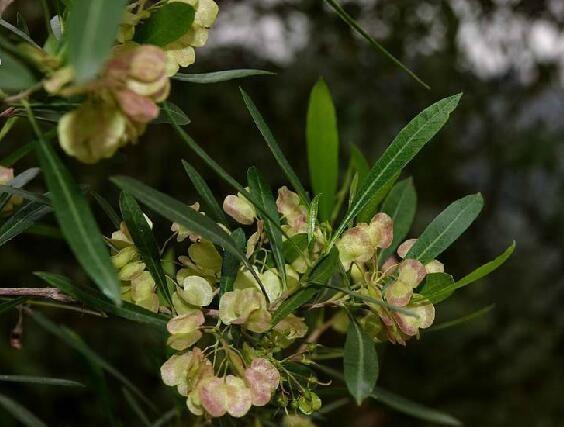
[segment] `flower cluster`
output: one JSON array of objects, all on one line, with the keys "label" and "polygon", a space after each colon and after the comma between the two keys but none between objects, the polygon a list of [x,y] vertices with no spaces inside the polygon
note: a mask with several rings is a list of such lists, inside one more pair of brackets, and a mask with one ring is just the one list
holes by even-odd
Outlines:
[{"label": "flower cluster", "polygon": [[170,89],[170,81],[166,74],[166,54],[156,46],[142,45],[140,46],[120,46],[115,48],[113,57],[108,62],[100,79],[84,88],[76,89],[70,88],[62,89],[62,93],[77,91],[86,94],[86,100],[76,109],[65,114],[58,123],[58,130],[61,146],[67,153],[85,163],[95,163],[101,159],[113,156],[118,148],[130,142],[134,142],[144,131],[146,125],[157,117],[159,113],[158,103],[164,101],[168,96]]},{"label": "flower cluster", "polygon": [[[272,321],[278,309],[290,296],[308,285],[308,275],[328,250],[328,223],[316,225],[314,230],[308,230],[308,210],[298,195],[285,187],[278,189],[276,204],[286,244],[298,242],[302,236],[312,235],[303,250],[285,256],[286,263],[282,272],[273,260],[273,249],[260,214],[245,194],[228,195],[223,202],[224,211],[238,224],[255,228],[245,243],[248,263],[240,264],[231,281],[223,277],[224,255],[212,242],[174,222],[171,229],[178,243],[188,242],[187,254],[179,256],[171,286],[172,306],[159,296],[156,284],[142,262],[124,224],[109,240],[114,251],[113,260],[123,284],[124,299],[153,311],[169,315],[167,344],[173,352],[161,369],[163,381],[176,389],[186,399],[188,410],[199,416],[220,417],[226,414],[241,418],[254,407],[272,405],[292,411],[285,423],[289,425],[310,422],[295,413],[309,415],[320,408],[321,402],[314,389],[320,384],[312,370],[306,377],[295,372],[295,365],[307,366],[321,347],[313,341],[304,341],[309,329],[304,319],[294,312]],[[369,223],[359,223],[348,229],[336,243],[340,275],[350,292],[335,292],[327,299],[316,304],[335,311],[334,326],[343,321],[343,309],[352,313],[373,340],[404,344],[420,330],[431,325],[434,318],[434,305],[415,292],[427,274],[443,271],[443,265],[438,260],[425,265],[406,256],[415,240],[408,240],[397,249],[398,257],[392,256],[382,263],[381,254],[393,242],[393,220],[385,213],[377,213]],[[366,296],[366,301],[351,300],[350,291]],[[190,207],[203,216],[199,204]],[[231,232],[227,225],[220,224],[227,232]]]},{"label": "flower cluster", "polygon": [[122,299],[134,303],[153,312],[157,312],[159,308],[159,300],[156,291],[156,285],[150,273],[146,269],[146,265],[141,260],[141,258],[132,240],[125,224],[122,223],[119,230],[113,233],[109,242],[114,250],[114,254],[112,257],[113,266],[118,270],[118,275],[122,283]]},{"label": "flower cluster", "polygon": [[214,23],[219,11],[217,4],[212,0],[167,0],[157,5],[160,7],[154,7],[146,9],[139,9],[132,5],[126,13],[118,34],[118,40],[122,43],[131,43],[135,35],[135,28],[138,24],[147,19],[161,7],[173,3],[184,3],[193,7],[195,12],[193,21],[189,29],[175,41],[166,44],[161,48],[166,52],[167,60],[167,75],[171,76],[177,73],[180,67],[187,67],[195,62],[195,48],[204,46],[208,38],[208,30]]},{"label": "flower cluster", "polygon": [[[135,143],[148,124],[159,116],[159,104],[167,99],[170,91],[170,77],[177,73],[180,67],[186,67],[195,62],[195,48],[203,46],[207,40],[209,28],[213,25],[218,13],[218,5],[212,0],[167,0],[153,4],[143,1],[132,2],[126,9],[112,54],[94,80],[84,83],[75,81],[75,74],[72,66],[67,64],[61,53],[62,49],[41,49],[30,44],[20,45],[20,51],[44,76],[43,87],[48,94],[72,101],[69,105],[75,105],[79,101],[78,106],[64,114],[58,123],[58,132],[61,146],[66,153],[84,163],[94,163],[113,156],[119,148],[129,143]],[[142,43],[135,38],[136,29],[160,10],[171,3],[185,3],[194,9],[194,18],[186,32],[173,41],[162,46]],[[59,26],[58,40],[64,41],[62,33],[64,26]]]}]

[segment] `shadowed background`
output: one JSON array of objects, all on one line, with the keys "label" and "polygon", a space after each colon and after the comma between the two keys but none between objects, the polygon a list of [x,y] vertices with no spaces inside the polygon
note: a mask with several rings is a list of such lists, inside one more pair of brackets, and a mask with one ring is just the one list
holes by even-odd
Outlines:
[{"label": "shadowed background", "polygon": [[[239,68],[257,68],[275,71],[278,75],[210,85],[174,82],[173,99],[193,121],[186,130],[240,182],[252,164],[266,173],[273,188],[286,183],[244,107],[237,87],[240,83],[253,97],[300,177],[307,181],[305,118],[309,91],[319,76],[326,78],[338,111],[343,172],[348,160],[348,144],[355,143],[373,162],[401,128],[419,111],[442,97],[464,91],[462,102],[444,129],[404,172],[414,177],[418,195],[418,212],[411,236],[415,237],[451,201],[474,192],[483,192],[487,205],[472,229],[441,257],[449,273],[458,278],[500,253],[514,238],[518,243],[517,253],[501,270],[439,306],[437,322],[461,316],[495,302],[496,308],[483,318],[409,343],[407,348],[387,346],[381,350],[380,386],[420,402],[453,414],[469,426],[560,426],[564,415],[563,310],[564,121],[564,2],[557,0],[342,1],[344,6],[366,29],[427,82],[433,89],[425,90],[355,35],[319,0],[218,1],[221,11],[206,47],[197,51],[197,60],[190,73]],[[115,158],[90,167],[65,158],[78,180],[117,201],[117,193],[106,178],[117,173],[133,176],[190,204],[196,196],[182,169],[180,159],[192,162],[221,199],[232,190],[205,167],[166,125],[154,125],[136,146],[126,148]],[[130,322],[94,318],[45,308],[42,312],[76,330],[92,348],[109,360],[165,410],[172,406],[172,390],[161,385],[157,365],[162,355],[162,337],[150,329]],[[29,319],[24,319],[23,349],[10,349],[8,337],[17,320],[17,312],[0,317],[0,373],[43,375],[94,381],[97,375],[77,353],[41,330]],[[100,425],[106,421],[94,389],[53,388],[0,383],[0,392],[10,394],[51,425]],[[61,272],[85,281],[63,241],[27,236],[0,248],[0,282],[3,287],[41,285],[31,274],[35,270]],[[373,403],[357,408],[348,405],[335,414],[351,426],[426,426]],[[5,17],[13,22],[13,9],[20,9],[27,20],[35,40],[44,40],[40,2],[17,0]],[[108,378],[115,413],[123,425],[135,425],[136,419],[124,400],[119,384]],[[0,146],[0,158],[31,138],[23,119]],[[0,411],[0,425],[13,425],[7,415]],[[100,214],[101,224],[107,235],[113,230]],[[30,157],[18,169],[37,164]],[[318,425],[346,425],[333,419]],[[166,221],[156,230],[165,237]]]}]

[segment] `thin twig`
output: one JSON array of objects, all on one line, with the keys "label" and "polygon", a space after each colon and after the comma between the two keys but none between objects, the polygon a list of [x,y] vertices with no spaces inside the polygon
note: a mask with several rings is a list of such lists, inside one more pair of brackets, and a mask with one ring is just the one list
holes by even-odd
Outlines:
[{"label": "thin twig", "polygon": [[13,296],[17,297],[24,296],[44,298],[62,302],[75,302],[75,300],[61,292],[59,289],[53,288],[0,288],[0,296]]}]

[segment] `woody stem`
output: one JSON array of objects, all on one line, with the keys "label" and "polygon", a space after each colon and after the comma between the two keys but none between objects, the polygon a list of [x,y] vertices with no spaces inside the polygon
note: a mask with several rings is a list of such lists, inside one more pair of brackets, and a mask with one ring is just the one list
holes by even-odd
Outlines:
[{"label": "woody stem", "polygon": [[56,288],[0,288],[0,296],[9,296],[20,297],[25,296],[32,297],[36,297],[54,300],[64,302],[74,302],[74,299],[64,294]]}]

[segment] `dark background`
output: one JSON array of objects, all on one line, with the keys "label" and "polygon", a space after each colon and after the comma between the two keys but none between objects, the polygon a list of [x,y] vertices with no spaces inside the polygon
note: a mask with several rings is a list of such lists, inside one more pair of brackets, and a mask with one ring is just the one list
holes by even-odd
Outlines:
[{"label": "dark background", "polygon": [[[237,179],[243,180],[247,166],[255,165],[268,174],[272,186],[284,184],[282,176],[243,105],[238,89],[240,83],[253,97],[300,177],[307,179],[304,128],[309,90],[320,75],[326,79],[338,110],[343,170],[348,160],[348,144],[357,144],[373,162],[403,125],[424,107],[447,95],[464,91],[463,101],[449,123],[405,172],[413,176],[418,190],[418,213],[412,235],[416,236],[448,203],[469,193],[482,192],[486,200],[485,210],[469,232],[441,257],[449,272],[458,278],[497,255],[515,239],[518,243],[516,255],[498,272],[439,306],[437,321],[452,319],[495,302],[495,310],[479,320],[410,342],[407,348],[387,346],[382,352],[380,386],[459,417],[467,426],[506,426],[551,427],[564,425],[563,299],[564,129],[564,2],[558,0],[342,1],[346,8],[365,28],[433,87],[426,91],[355,35],[320,1],[245,0],[219,2],[221,11],[207,46],[197,51],[197,62],[189,72],[204,72],[237,68],[258,68],[276,71],[277,75],[211,85],[175,83],[173,100],[193,119],[187,131]],[[194,156],[168,126],[152,125],[137,146],[125,148],[116,158],[90,167],[65,159],[80,181],[115,199],[117,194],[106,178],[117,173],[130,175],[190,203],[196,199],[179,159],[191,160],[221,198],[231,190]],[[163,346],[157,333],[135,323],[98,319],[46,308],[42,312],[76,330],[88,344],[148,394],[163,411],[173,405],[172,390],[161,385],[157,369]],[[29,318],[24,319],[23,350],[9,348],[8,335],[18,318],[15,311],[0,318],[0,373],[54,376],[84,380],[95,377],[87,363],[72,350],[40,329]],[[11,395],[51,425],[105,425],[105,418],[94,389],[81,390],[0,383],[0,392]],[[4,286],[41,285],[31,274],[35,269],[66,273],[84,281],[64,243],[34,236],[27,236],[0,248],[0,283]],[[382,426],[424,426],[421,422],[397,414],[376,404],[367,404],[359,409],[349,405],[339,411],[339,420],[319,425]],[[15,0],[39,42],[44,36],[39,2]],[[136,425],[136,419],[125,402],[118,383],[108,379],[116,414],[124,425]],[[28,127],[23,121],[0,146],[1,156],[30,139]],[[0,412],[0,425],[13,425],[5,413]],[[31,157],[17,167],[36,164]],[[105,233],[112,228],[101,218]],[[5,17],[13,19],[13,5]]]}]

